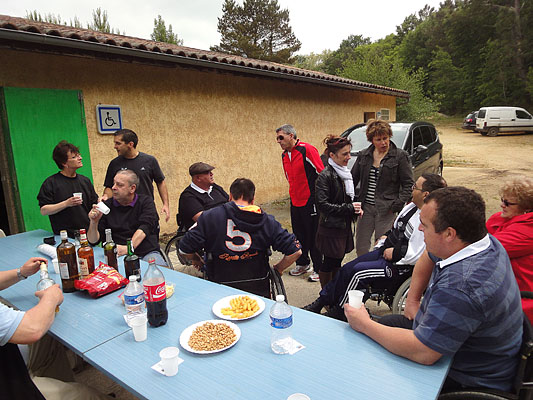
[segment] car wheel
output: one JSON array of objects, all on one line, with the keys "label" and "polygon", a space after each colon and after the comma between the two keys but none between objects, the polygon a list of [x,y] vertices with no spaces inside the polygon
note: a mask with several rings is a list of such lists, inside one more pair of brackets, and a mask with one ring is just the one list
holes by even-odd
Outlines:
[{"label": "car wheel", "polygon": [[492,127],[487,131],[487,135],[490,137],[494,137],[498,135],[499,129],[496,127]]}]

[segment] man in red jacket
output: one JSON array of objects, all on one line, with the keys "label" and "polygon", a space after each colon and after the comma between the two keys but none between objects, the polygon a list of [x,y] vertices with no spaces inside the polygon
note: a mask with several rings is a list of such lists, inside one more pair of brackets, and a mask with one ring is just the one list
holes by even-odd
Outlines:
[{"label": "man in red jacket", "polygon": [[324,168],[318,152],[314,146],[300,141],[297,137],[295,129],[292,125],[284,125],[276,130],[276,139],[283,151],[282,156],[282,162],[285,174],[289,184],[289,191],[291,202],[291,222],[293,232],[302,245],[302,254],[296,263],[296,267],[289,271],[290,275],[297,276],[307,272],[310,268],[309,253],[313,263],[314,273],[308,278],[312,281],[319,281],[318,274],[322,261],[322,257],[315,245],[315,238],[318,225],[318,214],[315,204],[315,182],[318,175]]}]

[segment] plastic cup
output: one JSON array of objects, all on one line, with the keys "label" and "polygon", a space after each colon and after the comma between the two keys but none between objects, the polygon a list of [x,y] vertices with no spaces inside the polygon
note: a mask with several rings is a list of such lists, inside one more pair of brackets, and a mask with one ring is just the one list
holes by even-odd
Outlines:
[{"label": "plastic cup", "polygon": [[129,325],[133,328],[132,329],[135,341],[139,342],[143,341],[147,339],[147,315],[141,315],[133,318],[129,321]]},{"label": "plastic cup", "polygon": [[83,194],[81,193],[83,192],[75,192],[77,193],[73,193],[74,198],[75,197],[79,197],[78,198],[82,199]]},{"label": "plastic cup", "polygon": [[106,215],[109,214],[110,210],[110,208],[105,204],[102,201],[97,204],[96,209],[100,211],[101,212]]},{"label": "plastic cup", "polygon": [[163,349],[159,353],[161,360],[161,364],[163,371],[166,376],[173,376],[178,373],[179,357],[178,359],[179,353],[179,349],[176,347],[167,347]]},{"label": "plastic cup", "polygon": [[289,400],[310,400],[310,397],[302,393],[295,393],[291,395],[286,399]]},{"label": "plastic cup", "polygon": [[365,293],[359,290],[351,290],[348,292],[349,300],[349,305],[355,308],[359,308],[363,305],[362,301]]}]

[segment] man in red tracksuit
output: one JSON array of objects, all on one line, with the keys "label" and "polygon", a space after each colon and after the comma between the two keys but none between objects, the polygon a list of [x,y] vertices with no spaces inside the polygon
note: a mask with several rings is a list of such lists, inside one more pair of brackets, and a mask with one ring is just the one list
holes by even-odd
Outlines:
[{"label": "man in red tracksuit", "polygon": [[289,184],[289,191],[291,202],[291,220],[293,232],[302,245],[302,254],[296,263],[296,267],[289,271],[290,275],[297,276],[307,272],[310,268],[309,253],[313,263],[314,273],[310,275],[309,280],[314,281],[319,281],[318,274],[322,261],[322,257],[315,245],[315,238],[318,225],[318,215],[315,203],[315,182],[318,175],[324,168],[318,152],[314,146],[300,141],[297,137],[295,129],[292,125],[284,125],[276,130],[276,139],[283,151],[282,156],[282,162],[285,174]]}]

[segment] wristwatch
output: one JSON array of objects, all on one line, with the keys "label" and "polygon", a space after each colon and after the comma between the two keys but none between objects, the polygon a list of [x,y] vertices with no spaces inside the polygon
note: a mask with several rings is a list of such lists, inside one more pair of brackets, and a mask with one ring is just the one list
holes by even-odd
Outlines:
[{"label": "wristwatch", "polygon": [[27,279],[27,276],[25,276],[21,273],[21,269],[20,266],[17,270],[17,276],[19,280],[23,280]]}]

